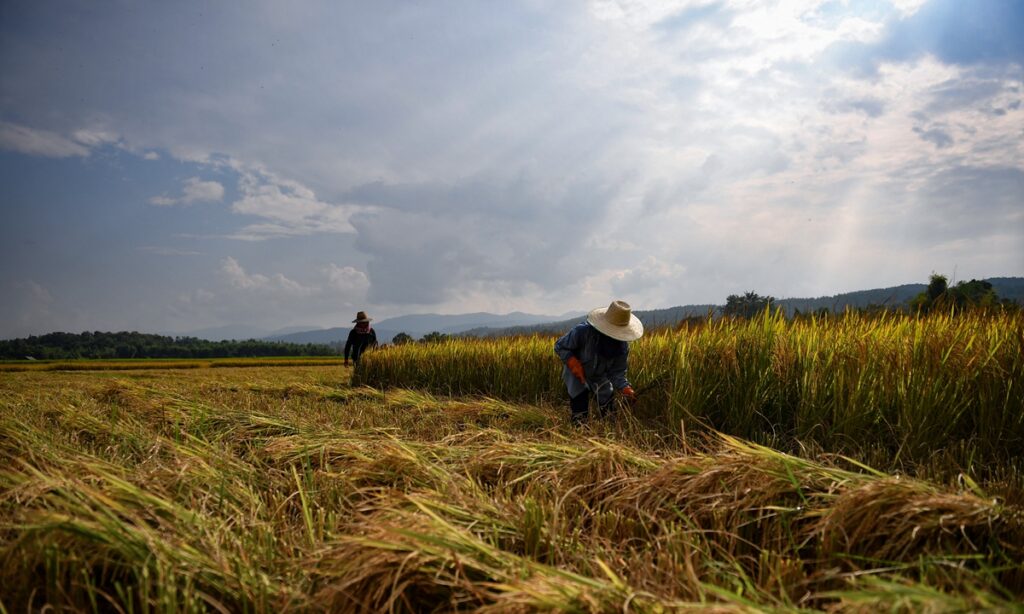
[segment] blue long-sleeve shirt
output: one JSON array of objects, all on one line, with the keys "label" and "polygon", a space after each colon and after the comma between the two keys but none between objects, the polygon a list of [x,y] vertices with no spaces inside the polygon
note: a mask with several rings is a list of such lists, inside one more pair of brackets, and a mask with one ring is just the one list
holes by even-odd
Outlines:
[{"label": "blue long-sleeve shirt", "polygon": [[601,356],[597,349],[601,333],[585,321],[574,327],[565,335],[555,342],[554,350],[563,363],[562,377],[567,387],[570,397],[575,397],[587,390],[587,386],[579,381],[565,365],[570,356],[575,356],[582,364],[587,382],[592,388],[597,390],[599,404],[608,403],[614,390],[620,390],[630,385],[626,377],[629,348],[627,344],[623,353],[609,358]]}]

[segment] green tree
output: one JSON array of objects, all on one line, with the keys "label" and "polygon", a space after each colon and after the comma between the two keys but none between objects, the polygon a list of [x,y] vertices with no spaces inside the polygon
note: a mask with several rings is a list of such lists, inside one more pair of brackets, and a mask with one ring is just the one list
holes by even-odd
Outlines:
[{"label": "green tree", "polygon": [[434,331],[423,336],[420,342],[427,343],[435,343],[442,342],[449,339],[449,335],[441,333],[437,331]]},{"label": "green tree", "polygon": [[941,301],[948,289],[948,279],[943,275],[937,274],[933,272],[930,277],[929,283],[925,291],[920,293],[910,301],[910,306],[912,311],[920,313],[927,313]]},{"label": "green tree", "polygon": [[926,292],[929,299],[934,302],[940,299],[948,291],[948,280],[945,276],[933,273],[930,277],[930,280]]},{"label": "green tree", "polygon": [[983,280],[973,279],[967,282],[960,282],[947,292],[950,302],[955,309],[966,309],[974,307],[993,307],[999,304],[999,299],[991,283]]},{"label": "green tree", "polygon": [[927,313],[933,310],[946,310],[954,312],[959,312],[976,308],[990,308],[1004,305],[1005,302],[1000,300],[991,283],[987,281],[973,279],[969,281],[961,281],[954,286],[950,287],[945,276],[932,273],[927,289],[910,301],[911,310],[921,313]]},{"label": "green tree", "polygon": [[411,335],[404,332],[400,332],[393,337],[392,342],[395,345],[400,345],[408,343],[415,341],[414,340]]},{"label": "green tree", "polygon": [[723,310],[724,315],[731,317],[748,318],[752,317],[762,312],[777,300],[771,296],[761,296],[751,290],[741,295],[729,295]]}]

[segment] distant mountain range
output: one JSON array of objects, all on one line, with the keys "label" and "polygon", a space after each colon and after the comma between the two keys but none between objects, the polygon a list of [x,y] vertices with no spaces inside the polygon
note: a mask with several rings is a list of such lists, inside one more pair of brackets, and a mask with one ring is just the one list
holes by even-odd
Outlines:
[{"label": "distant mountain range", "polygon": [[[425,314],[406,315],[372,322],[380,343],[390,343],[394,336],[403,331],[416,339],[432,332],[438,332],[446,334],[461,334],[468,330],[481,327],[498,328],[538,324],[568,317],[572,312],[554,316],[514,312],[504,315],[482,312],[455,315]],[[270,340],[298,343],[328,343],[345,342],[352,325],[347,326],[274,335],[266,338]]]},{"label": "distant mountain range", "polygon": [[263,329],[255,326],[239,325],[228,325],[224,326],[203,329],[182,333],[162,333],[169,336],[180,337],[193,337],[213,341],[259,339],[264,339],[304,331],[308,331],[317,327],[311,325],[303,326],[291,326],[279,329]]},{"label": "distant mountain range", "polygon": [[[380,343],[389,343],[400,331],[419,338],[431,332],[469,336],[497,336],[564,331],[584,318],[586,311],[577,311],[554,316],[523,313],[496,314],[483,312],[453,315],[427,314],[405,315],[373,322]],[[848,307],[863,308],[873,304],[894,307],[902,306],[926,288],[926,284],[906,284],[898,286],[846,293],[823,297],[778,299],[775,304],[791,315],[798,310],[804,313],[824,308],[840,313]],[[292,327],[271,331],[245,326],[227,326],[190,332],[185,335],[211,340],[234,339],[259,339],[297,343],[345,343],[351,324],[335,328]],[[634,312],[648,327],[671,326],[688,317],[699,317],[720,312],[722,305],[697,304]],[[999,296],[1024,304],[1024,277],[997,277],[988,279]]]},{"label": "distant mountain range", "polygon": [[[583,315],[582,311],[553,315],[542,315],[517,312],[506,314],[497,314],[482,312],[452,315],[432,314],[421,314],[405,315],[372,322],[380,343],[388,343],[401,331],[417,339],[433,331],[451,335],[462,334],[471,329],[484,328],[492,329],[540,324]],[[310,326],[295,326],[273,331],[242,325],[231,325],[175,334],[171,336],[187,336],[214,341],[256,339],[294,343],[344,343],[351,328],[351,323],[340,327],[325,328]]]}]

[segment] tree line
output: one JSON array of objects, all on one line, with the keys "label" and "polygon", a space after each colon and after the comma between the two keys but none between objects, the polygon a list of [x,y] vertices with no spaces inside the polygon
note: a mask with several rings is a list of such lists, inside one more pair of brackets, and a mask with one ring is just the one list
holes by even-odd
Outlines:
[{"label": "tree line", "polygon": [[[997,309],[1020,310],[1020,305],[1012,300],[999,297],[992,284],[984,280],[961,281],[951,286],[946,276],[932,273],[927,289],[905,303],[896,305],[886,305],[871,303],[866,306],[848,309],[865,313],[899,312],[913,314],[922,314],[934,311],[958,313],[978,309],[986,310]],[[762,296],[751,290],[741,295],[729,295],[722,311],[723,316],[738,318],[750,318],[776,307],[777,299],[771,296]],[[834,312],[827,308],[820,308],[812,312],[802,313],[799,309],[795,310],[794,317],[828,315]]]},{"label": "tree line", "polygon": [[325,344],[301,344],[256,340],[234,341],[211,341],[194,337],[175,337],[133,332],[97,332],[76,333],[59,332],[10,340],[0,340],[0,359],[79,359],[184,358],[229,358],[279,356],[322,356],[338,354],[336,350]]},{"label": "tree line", "polygon": [[976,308],[1011,308],[1017,305],[1007,299],[1000,299],[990,282],[979,280],[961,281],[950,287],[947,277],[939,274],[932,274],[927,289],[916,297],[910,302],[910,308],[914,311],[926,312],[933,311],[947,311],[958,312]]},{"label": "tree line", "polygon": [[[442,333],[437,331],[433,331],[423,336],[419,341],[421,343],[438,343],[453,338],[453,336],[448,334]],[[401,345],[416,342],[416,340],[409,334],[405,332],[400,332],[393,337],[392,342],[395,345]]]}]

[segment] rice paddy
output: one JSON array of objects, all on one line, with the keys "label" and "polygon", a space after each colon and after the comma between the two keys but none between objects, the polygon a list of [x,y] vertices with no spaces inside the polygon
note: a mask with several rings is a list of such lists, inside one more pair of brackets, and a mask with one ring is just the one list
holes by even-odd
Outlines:
[{"label": "rice paddy", "polygon": [[[820,330],[785,322],[725,323],[650,337],[635,348],[633,382],[647,396],[643,406],[575,428],[568,423],[547,338],[405,346],[366,355],[355,378],[378,386],[348,385],[352,370],[330,365],[278,367],[0,372],[0,609],[7,611],[65,610],[138,612],[229,611],[451,612],[888,611],[1020,611],[1024,593],[1024,503],[1011,444],[1021,431],[1008,412],[1020,407],[1020,320],[978,320],[970,330],[959,320],[916,322],[855,321],[818,323]],[[934,459],[918,453],[909,434],[899,460],[885,456],[890,441],[856,447],[862,455],[839,455],[826,438],[797,445],[814,413],[833,417],[828,430],[845,433],[885,432],[849,412],[877,405],[893,426],[927,408],[940,423],[984,411],[986,416],[932,430]],[[744,414],[770,421],[766,408],[804,410],[802,418],[778,416],[786,435],[773,440],[728,432]],[[999,461],[993,467],[954,463],[967,450]],[[404,388],[383,375],[408,369]],[[705,378],[724,377],[715,389]],[[925,376],[944,379],[928,387]]]},{"label": "rice paddy", "polygon": [[[649,334],[632,345],[629,376],[641,399],[634,413],[664,433],[678,433],[680,428],[718,430],[790,452],[810,448],[857,457],[890,470],[916,473],[926,468],[953,476],[963,471],[1010,479],[1019,474],[1024,438],[1024,316],[1020,312],[991,314],[866,317],[855,313],[818,319],[787,320],[776,313],[752,320],[717,320],[683,330]],[[554,337],[489,340],[454,340],[438,345],[401,346],[369,355],[356,372],[356,382],[377,387],[414,386],[438,393],[490,395],[527,402],[560,402],[565,394],[560,375],[561,365],[552,350]]]}]

